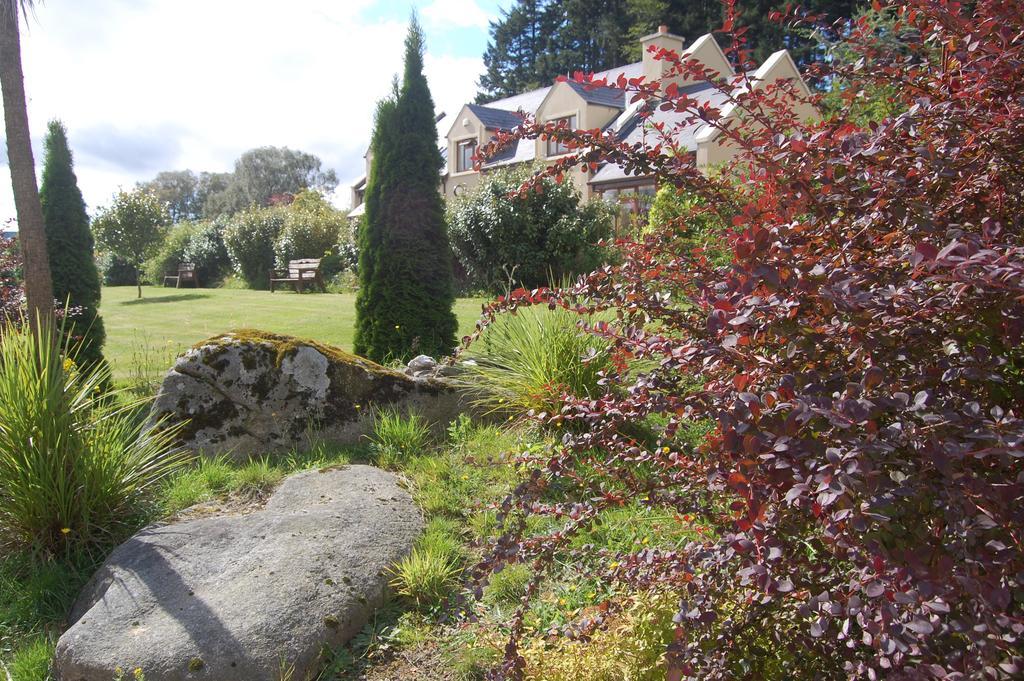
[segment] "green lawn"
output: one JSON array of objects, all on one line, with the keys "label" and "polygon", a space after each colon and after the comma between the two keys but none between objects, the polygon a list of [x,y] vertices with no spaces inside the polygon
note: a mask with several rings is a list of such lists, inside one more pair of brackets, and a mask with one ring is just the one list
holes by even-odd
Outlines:
[{"label": "green lawn", "polygon": [[[233,329],[248,327],[313,339],[351,350],[354,322],[354,294],[334,294],[274,292],[228,289],[172,289],[157,287],[143,287],[143,297],[137,300],[135,287],[108,287],[103,290],[101,311],[107,334],[105,354],[111,366],[116,384],[141,384],[158,380],[179,353],[202,339]],[[462,336],[472,330],[480,312],[481,299],[457,299],[456,310]]]}]

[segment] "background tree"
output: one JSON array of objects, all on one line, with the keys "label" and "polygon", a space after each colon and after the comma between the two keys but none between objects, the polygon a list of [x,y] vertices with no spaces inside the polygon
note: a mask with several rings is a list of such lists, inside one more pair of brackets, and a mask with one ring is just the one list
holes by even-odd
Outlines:
[{"label": "background tree", "polygon": [[101,209],[92,226],[96,241],[100,249],[130,265],[135,270],[135,282],[138,289],[138,297],[142,298],[140,271],[142,264],[156,253],[165,238],[171,219],[164,204],[153,194],[140,190],[129,192],[119,191],[109,207]]},{"label": "background tree", "polygon": [[295,194],[305,189],[313,189],[326,193],[333,191],[339,182],[333,169],[323,169],[321,160],[317,156],[283,147],[266,146],[247,151],[235,162],[234,171],[226,187],[209,197],[210,209],[207,213],[233,213],[248,207],[268,205],[272,197],[285,194]]},{"label": "background tree", "polygon": [[30,137],[20,48],[19,15],[27,17],[27,12],[34,4],[32,0],[0,0],[0,87],[2,91],[9,165],[19,229],[18,241],[23,254],[24,281],[30,324],[34,325],[37,318],[50,319],[53,311],[53,291],[47,255],[45,228],[35,175],[35,167]]},{"label": "background tree", "polygon": [[372,144],[374,155],[368,182],[366,224],[360,239],[360,290],[357,298],[355,344],[356,352],[377,361],[408,358],[415,354],[446,355],[454,348],[457,322],[452,310],[454,295],[451,254],[444,224],[444,208],[438,189],[438,172],[443,162],[438,150],[433,101],[423,71],[423,33],[414,16],[406,41],[404,77],[399,92],[379,106]]},{"label": "background tree", "polygon": [[102,348],[105,338],[104,326],[99,314],[101,291],[100,280],[94,256],[94,242],[84,201],[73,168],[73,160],[64,125],[58,121],[50,121],[45,142],[45,156],[40,193],[40,200],[45,223],[49,264],[52,276],[54,297],[61,304],[74,309],[66,324],[71,325],[66,330],[80,343],[77,358],[82,363],[96,365],[102,362]]},{"label": "background tree", "polygon": [[176,223],[181,221],[198,219],[202,214],[202,206],[199,195],[199,177],[193,172],[187,169],[178,171],[165,171],[158,173],[153,180],[138,183],[137,187],[152,194],[165,204],[172,221]]}]

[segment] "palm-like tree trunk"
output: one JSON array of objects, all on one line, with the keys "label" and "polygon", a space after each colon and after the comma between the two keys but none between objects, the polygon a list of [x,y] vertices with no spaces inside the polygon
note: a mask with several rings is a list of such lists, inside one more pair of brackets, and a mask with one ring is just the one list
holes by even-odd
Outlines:
[{"label": "palm-like tree trunk", "polygon": [[34,329],[37,319],[49,320],[53,313],[53,290],[46,245],[44,221],[40,203],[30,136],[21,59],[19,27],[19,15],[32,4],[32,0],[0,0],[0,85],[2,89],[8,156],[19,229],[18,239],[22,252],[26,295],[30,323]]}]

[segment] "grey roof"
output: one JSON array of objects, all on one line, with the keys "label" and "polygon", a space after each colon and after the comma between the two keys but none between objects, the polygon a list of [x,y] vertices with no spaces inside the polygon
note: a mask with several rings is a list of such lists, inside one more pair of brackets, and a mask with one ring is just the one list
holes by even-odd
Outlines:
[{"label": "grey roof", "polygon": [[600,72],[594,73],[594,80],[607,79],[608,84],[614,84],[617,80],[620,74],[628,79],[643,76],[643,61],[617,67]]},{"label": "grey roof", "polygon": [[536,142],[532,139],[519,139],[514,146],[510,146],[504,149],[499,153],[490,158],[484,167],[490,168],[527,162],[534,160],[536,149]]},{"label": "grey roof", "polygon": [[569,86],[583,98],[586,102],[597,105],[620,109],[624,108],[625,96],[625,91],[621,89],[601,86],[591,87],[570,80],[566,81]]},{"label": "grey roof", "polygon": [[[664,124],[666,133],[670,133],[682,150],[693,151],[697,148],[696,136],[705,125],[700,122],[688,122],[688,118],[692,117],[691,113],[655,109],[646,120],[640,118],[638,106],[631,106],[615,121],[607,127],[617,132],[620,141],[632,144],[642,141],[648,135],[658,135],[651,126],[656,123]],[[709,84],[700,84],[683,89],[688,95],[700,102],[719,108],[725,107],[727,96]],[[615,164],[606,164],[588,181],[593,185],[609,183],[634,177]]]},{"label": "grey roof", "polygon": [[510,130],[519,126],[523,121],[523,117],[512,111],[472,104],[468,104],[467,107],[480,121],[487,129],[500,130]]},{"label": "grey roof", "polygon": [[486,108],[500,109],[508,111],[523,111],[531,114],[535,113],[551,88],[548,86],[513,96],[485,103]]}]

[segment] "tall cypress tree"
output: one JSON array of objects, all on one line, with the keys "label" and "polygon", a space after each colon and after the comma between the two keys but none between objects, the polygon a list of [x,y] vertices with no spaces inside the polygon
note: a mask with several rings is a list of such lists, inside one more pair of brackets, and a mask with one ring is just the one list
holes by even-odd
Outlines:
[{"label": "tall cypress tree", "polygon": [[74,309],[74,313],[68,321],[68,331],[81,342],[77,357],[80,363],[93,365],[102,361],[102,347],[105,340],[104,326],[98,312],[101,294],[100,280],[94,258],[94,244],[84,201],[74,173],[72,156],[63,124],[56,120],[50,122],[45,142],[45,159],[40,190],[40,197],[46,231],[48,256],[53,282],[53,292],[56,299]]},{"label": "tall cypress tree", "polygon": [[360,289],[357,297],[355,351],[376,361],[405,360],[419,353],[442,357],[454,350],[457,322],[453,312],[454,290],[451,255],[445,227],[443,204],[438,189],[442,158],[438,149],[433,102],[423,71],[424,35],[414,15],[407,35],[403,81],[390,98],[379,104],[371,146],[372,159],[367,191],[365,221],[360,234]]}]

